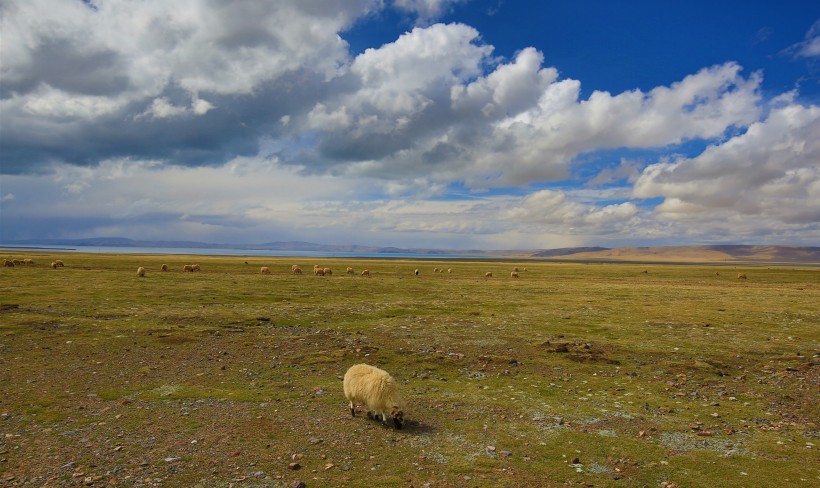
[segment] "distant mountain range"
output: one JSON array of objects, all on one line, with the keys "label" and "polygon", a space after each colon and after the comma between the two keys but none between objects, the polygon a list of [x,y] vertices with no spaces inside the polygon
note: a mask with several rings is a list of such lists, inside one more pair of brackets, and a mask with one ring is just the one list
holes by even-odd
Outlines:
[{"label": "distant mountain range", "polygon": [[798,246],[724,245],[706,245],[608,248],[604,247],[581,247],[540,250],[469,250],[427,249],[348,245],[330,245],[296,241],[272,242],[257,244],[224,244],[189,241],[146,241],[115,237],[101,237],[80,239],[15,240],[3,242],[0,246],[15,247],[55,246],[76,248],[87,247],[133,247],[158,248],[223,249],[289,251],[339,252],[378,254],[389,254],[394,253],[423,255],[455,255],[528,259],[616,262],[636,262],[761,263],[820,264],[820,247]]}]

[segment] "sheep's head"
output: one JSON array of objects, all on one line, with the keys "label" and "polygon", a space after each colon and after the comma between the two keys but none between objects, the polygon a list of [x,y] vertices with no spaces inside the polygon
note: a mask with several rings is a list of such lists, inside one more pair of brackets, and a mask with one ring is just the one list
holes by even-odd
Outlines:
[{"label": "sheep's head", "polygon": [[394,405],[391,410],[391,417],[393,418],[395,425],[397,429],[401,429],[403,422],[403,411],[400,406]]}]

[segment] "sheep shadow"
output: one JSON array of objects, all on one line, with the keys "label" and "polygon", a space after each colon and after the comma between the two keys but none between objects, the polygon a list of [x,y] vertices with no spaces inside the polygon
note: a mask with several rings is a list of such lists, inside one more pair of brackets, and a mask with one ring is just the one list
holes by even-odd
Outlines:
[{"label": "sheep shadow", "polygon": [[[383,429],[392,431],[403,434],[414,435],[425,435],[433,433],[437,430],[431,425],[415,419],[406,419],[403,423],[401,429],[397,429],[392,419],[390,419],[386,422],[384,422],[379,418],[373,416],[369,416],[366,412],[361,411],[357,409],[355,418],[362,418],[370,423],[377,424]],[[346,416],[349,420],[352,417]]]},{"label": "sheep shadow", "polygon": [[403,422],[401,429],[397,429],[392,420],[384,422],[379,419],[374,417],[372,418],[365,415],[364,417],[370,422],[379,424],[380,427],[386,430],[393,431],[397,433],[409,435],[425,435],[434,433],[435,431],[432,425],[413,419],[408,419]]},{"label": "sheep shadow", "polygon": [[430,424],[425,423],[418,420],[413,419],[409,419],[404,422],[401,431],[403,433],[413,435],[425,435],[435,433],[436,429]]}]

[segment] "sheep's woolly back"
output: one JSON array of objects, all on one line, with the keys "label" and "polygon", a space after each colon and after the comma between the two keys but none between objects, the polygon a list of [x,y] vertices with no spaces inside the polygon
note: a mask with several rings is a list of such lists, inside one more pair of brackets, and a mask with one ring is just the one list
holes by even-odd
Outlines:
[{"label": "sheep's woolly back", "polygon": [[351,367],[344,376],[344,392],[347,399],[354,403],[361,403],[369,410],[376,413],[389,415],[394,406],[404,411],[404,404],[398,392],[394,379],[385,371],[375,367],[364,364],[358,364]]}]

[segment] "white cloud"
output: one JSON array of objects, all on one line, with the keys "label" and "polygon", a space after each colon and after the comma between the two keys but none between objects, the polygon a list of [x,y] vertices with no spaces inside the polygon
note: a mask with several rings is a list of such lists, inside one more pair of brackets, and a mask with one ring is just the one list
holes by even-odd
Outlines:
[{"label": "white cloud", "polygon": [[393,4],[398,9],[413,13],[417,16],[419,24],[425,24],[440,17],[451,9],[453,5],[460,3],[464,3],[469,0],[393,0]]},{"label": "white cloud", "polygon": [[[49,222],[48,232],[57,232],[52,216],[71,223],[63,232],[79,232],[78,216],[86,216],[85,234],[137,231],[163,239],[185,232],[187,238],[215,238],[242,229],[247,241],[293,231],[295,238],[342,242],[426,240],[463,246],[541,247],[630,235],[665,238],[742,235],[818,236],[820,107],[799,104],[797,91],[762,102],[761,73],[746,73],[734,62],[708,67],[666,86],[616,93],[597,91],[581,99],[581,80],[562,78],[537,49],[525,46],[511,59],[498,58],[476,29],[460,23],[428,25],[448,13],[459,0],[379,0],[232,2],[106,0],[93,10],[82,2],[31,1],[2,3],[0,57],[0,110],[3,114],[3,223]],[[346,31],[386,5],[419,17],[419,26],[391,41],[353,56],[343,38]],[[651,149],[664,155],[648,167],[627,157],[581,182],[586,189],[570,189],[579,182],[565,181],[587,154]],[[817,57],[818,22],[791,52],[799,57]],[[714,144],[698,156],[676,156],[679,145],[693,139]],[[664,199],[651,212],[640,199]],[[454,186],[468,195],[451,195]]]},{"label": "white cloud", "polygon": [[772,109],[766,120],[752,124],[745,133],[708,148],[698,156],[648,166],[635,183],[633,196],[639,198],[664,197],[665,201],[656,208],[659,218],[673,220],[725,221],[725,215],[748,221],[745,226],[756,220],[760,228],[798,226],[817,227],[820,215],[820,107],[791,104]]},{"label": "white cloud", "polygon": [[797,58],[814,58],[820,56],[820,20],[816,20],[805,36],[805,40],[795,44],[786,49],[785,52]]}]

